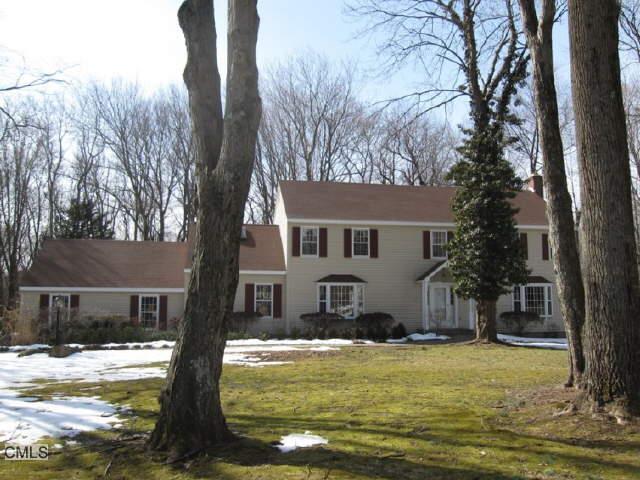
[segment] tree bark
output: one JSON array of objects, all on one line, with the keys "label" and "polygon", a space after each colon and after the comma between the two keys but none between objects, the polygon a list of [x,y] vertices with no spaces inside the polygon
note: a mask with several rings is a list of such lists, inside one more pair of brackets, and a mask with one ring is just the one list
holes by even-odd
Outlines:
[{"label": "tree bark", "polygon": [[543,167],[543,177],[546,188],[547,212],[550,224],[550,238],[554,254],[553,259],[561,313],[563,317],[568,344],[570,366],[567,386],[581,386],[585,365],[582,338],[582,330],[584,322],[584,288],[582,282],[579,253],[576,239],[571,197],[568,190],[564,159],[564,150],[559,121],[557,97],[555,85],[552,35],[556,11],[556,0],[544,0],[542,6],[542,17],[538,19],[534,0],[519,0],[523,19],[524,28],[531,57],[533,72],[534,97],[540,138]]},{"label": "tree bark", "polygon": [[481,343],[498,343],[496,320],[496,302],[488,300],[478,300],[476,303],[477,314],[476,329],[476,337],[475,341]]},{"label": "tree bark", "polygon": [[586,358],[585,385],[587,396],[598,407],[605,407],[621,421],[631,414],[637,414],[640,407],[640,295],[631,196],[631,182],[625,116],[622,94],[618,48],[618,25],[620,6],[617,0],[570,0],[568,4],[572,86],[576,128],[577,152],[579,161],[582,208],[580,245],[585,296],[585,350]]},{"label": "tree bark", "polygon": [[228,67],[225,115],[223,120],[219,78],[216,56],[216,39],[213,0],[186,0],[179,9],[178,18],[186,40],[188,56],[184,77],[189,93],[190,108],[196,146],[196,164],[198,179],[199,208],[197,216],[196,243],[183,324],[171,360],[166,385],[160,397],[160,415],[150,441],[151,448],[168,451],[173,457],[201,450],[233,438],[222,411],[220,400],[219,381],[226,338],[226,320],[232,308],[238,281],[238,264],[240,233],[253,165],[258,127],[261,113],[256,60],[256,47],[258,27],[257,0],[228,0]]}]

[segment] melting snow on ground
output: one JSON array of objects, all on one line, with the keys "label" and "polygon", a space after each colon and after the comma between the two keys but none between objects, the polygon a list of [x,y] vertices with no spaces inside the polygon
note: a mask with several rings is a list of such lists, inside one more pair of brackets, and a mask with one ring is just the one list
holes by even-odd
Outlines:
[{"label": "melting snow on ground", "polygon": [[328,440],[318,435],[314,435],[309,431],[307,431],[303,434],[291,434],[281,437],[280,443],[275,446],[282,452],[285,453],[293,451],[299,448],[311,447],[311,446],[323,444],[327,444]]},{"label": "melting snow on ground", "polygon": [[[118,417],[118,408],[96,397],[55,397],[49,400],[20,396],[20,390],[41,386],[43,379],[47,383],[70,382],[98,382],[132,380],[166,376],[165,366],[149,366],[151,364],[168,362],[171,357],[173,342],[160,341],[143,344],[106,344],[107,350],[88,350],[63,358],[51,358],[45,353],[37,353],[23,357],[18,356],[19,351],[46,348],[46,345],[32,345],[12,348],[6,352],[0,353],[0,442],[33,443],[43,436],[60,437],[72,437],[82,432],[98,429],[109,429],[121,423],[122,419]],[[301,350],[333,350],[342,345],[350,345],[354,343],[346,340],[311,340],[266,341],[256,340],[228,341],[223,363],[250,366],[278,365],[286,362],[269,362],[252,353]]]},{"label": "melting snow on ground", "polygon": [[396,343],[400,344],[410,342],[435,341],[440,341],[449,340],[451,337],[444,335],[438,335],[435,333],[429,333],[423,334],[415,333],[399,339],[388,339],[387,343],[395,344]]},{"label": "melting snow on ground", "polygon": [[567,350],[567,342],[566,338],[530,338],[499,334],[498,336],[499,340],[517,346],[531,347],[561,350]]}]

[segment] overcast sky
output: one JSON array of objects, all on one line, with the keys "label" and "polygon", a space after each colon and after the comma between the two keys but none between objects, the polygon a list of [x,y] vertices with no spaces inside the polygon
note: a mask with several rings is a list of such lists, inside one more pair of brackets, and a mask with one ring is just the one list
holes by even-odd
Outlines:
[{"label": "overcast sky", "polygon": [[[186,56],[183,37],[177,22],[176,14],[180,0],[0,0],[0,46],[7,52],[14,68],[22,57],[29,67],[44,70],[67,68],[68,75],[79,81],[89,79],[108,80],[116,76],[136,81],[149,91],[173,83],[181,82],[181,75]],[[364,72],[370,73],[377,66],[375,38],[355,38],[362,24],[344,14],[344,0],[259,0],[261,22],[258,45],[259,68],[263,68],[287,57],[312,49],[335,61],[356,62]],[[407,70],[391,79],[367,75],[362,84],[362,97],[371,100],[381,100],[405,94],[422,81],[424,73]],[[565,24],[556,29],[556,65],[561,81],[568,81],[568,52]],[[220,69],[224,76],[226,56],[226,0],[216,0]],[[452,116],[457,121],[463,112],[457,111]]]}]

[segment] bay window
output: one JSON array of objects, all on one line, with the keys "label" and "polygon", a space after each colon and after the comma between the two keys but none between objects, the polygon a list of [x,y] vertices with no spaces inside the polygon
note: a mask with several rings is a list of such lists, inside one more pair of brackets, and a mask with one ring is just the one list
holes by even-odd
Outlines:
[{"label": "bay window", "polygon": [[318,284],[318,311],[322,313],[328,312],[332,313],[336,313],[348,319],[352,319],[364,312],[364,285],[360,284]]}]

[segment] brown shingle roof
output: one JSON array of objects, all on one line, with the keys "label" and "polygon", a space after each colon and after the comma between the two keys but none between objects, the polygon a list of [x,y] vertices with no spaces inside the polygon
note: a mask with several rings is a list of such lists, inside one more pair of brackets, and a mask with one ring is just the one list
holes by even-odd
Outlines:
[{"label": "brown shingle roof", "polygon": [[[279,227],[275,225],[263,225],[251,224],[244,226],[246,230],[246,239],[241,239],[240,246],[239,269],[242,270],[265,271],[285,271],[285,263],[282,242],[280,236]],[[184,266],[188,269],[191,265],[191,259],[194,241],[193,235],[190,235],[189,242],[189,248],[188,263]],[[195,228],[192,228],[190,232],[195,233]]]},{"label": "brown shingle roof", "polygon": [[134,241],[58,239],[45,241],[32,266],[22,279],[21,286],[40,286],[98,288],[184,288],[184,267],[188,254],[188,248],[185,243],[171,242],[138,242]]},{"label": "brown shingle roof", "polygon": [[240,241],[240,270],[279,271],[285,271],[285,263],[282,243],[278,226],[272,225],[246,225],[247,238]]},{"label": "brown shingle roof", "polygon": [[[457,187],[404,186],[392,185],[340,183],[336,182],[282,181],[280,185],[287,216],[292,219],[341,220],[352,220],[392,222],[454,223],[450,205]],[[518,223],[524,225],[547,225],[545,201],[533,192],[518,192],[513,202],[520,210],[516,217]]]},{"label": "brown shingle roof", "polygon": [[[172,242],[144,242],[109,240],[61,240],[46,240],[32,265],[22,279],[21,286],[30,287],[133,288],[184,288],[184,269],[190,267],[192,261],[188,243]],[[240,252],[240,270],[268,270],[285,271],[283,250],[277,226],[249,225],[247,229],[247,239],[241,241]]]}]

